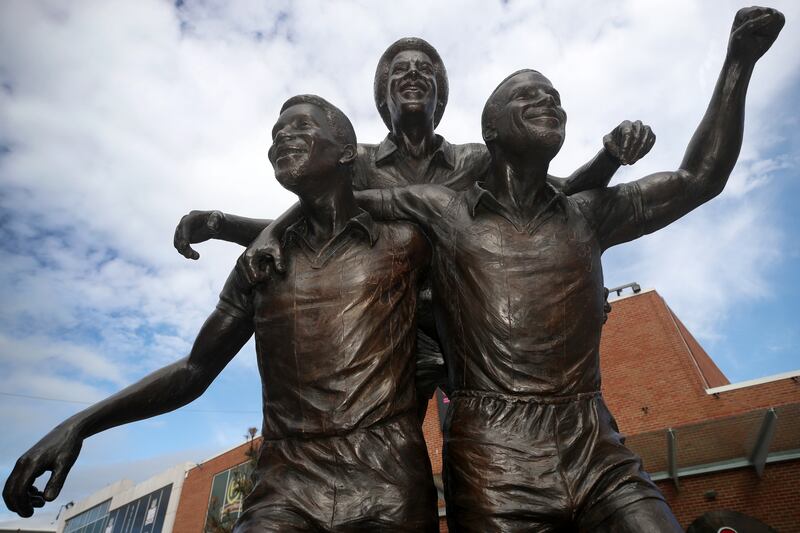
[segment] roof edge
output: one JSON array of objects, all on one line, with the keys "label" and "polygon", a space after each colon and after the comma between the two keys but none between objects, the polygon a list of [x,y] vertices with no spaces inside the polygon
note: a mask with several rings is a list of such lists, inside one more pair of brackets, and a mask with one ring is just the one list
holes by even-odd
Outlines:
[{"label": "roof edge", "polygon": [[781,373],[763,377],[729,384],[718,387],[708,388],[704,391],[709,395],[712,395],[730,391],[787,379],[795,379],[796,381],[800,381],[800,369]]}]

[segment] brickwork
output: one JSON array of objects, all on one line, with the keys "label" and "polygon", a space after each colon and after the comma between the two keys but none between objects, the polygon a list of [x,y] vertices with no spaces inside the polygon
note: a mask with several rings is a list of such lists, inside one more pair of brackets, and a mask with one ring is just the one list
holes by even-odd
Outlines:
[{"label": "brickwork", "polygon": [[199,533],[203,531],[207,512],[213,479],[216,474],[243,463],[247,461],[246,452],[250,444],[246,443],[223,454],[217,456],[191,469],[187,473],[184,483],[173,529],[173,533]]},{"label": "brickwork", "polygon": [[436,397],[429,401],[425,419],[423,425],[423,430],[434,474],[440,474],[442,470],[442,434],[440,428],[440,422]]},{"label": "brickwork", "polygon": [[[777,381],[721,393],[716,397],[705,392],[707,381],[691,354],[689,343],[680,333],[679,325],[664,301],[654,290],[612,302],[612,311],[603,331],[600,356],[604,397],[624,433],[633,434],[730,416],[753,410],[800,402],[800,384],[790,379]],[[697,343],[692,351],[708,358]]]},{"label": "brickwork", "polygon": [[[800,460],[766,466],[763,478],[759,478],[752,468],[747,468],[680,479],[680,491],[669,481],[657,482],[684,529],[695,519],[706,512],[718,510],[730,510],[740,512],[756,518],[783,533],[800,533],[800,491],[797,486],[800,479]],[[712,500],[705,498],[706,491],[716,491],[716,498]]]}]

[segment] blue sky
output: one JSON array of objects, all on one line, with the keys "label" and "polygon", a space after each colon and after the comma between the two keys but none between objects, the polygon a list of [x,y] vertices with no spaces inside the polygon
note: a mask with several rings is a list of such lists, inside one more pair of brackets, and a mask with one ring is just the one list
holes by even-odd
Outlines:
[{"label": "blue sky", "polygon": [[[452,142],[478,142],[480,109],[494,86],[511,71],[528,66],[543,71],[560,90],[569,118],[566,144],[551,170],[565,176],[600,150],[602,136],[624,119],[640,119],[652,126],[659,138],[649,157],[616,175],[617,182],[676,167],[707,102],[720,67],[737,2],[682,1],[393,3],[381,5],[364,2],[149,2],[78,2],[8,1],[0,3],[0,290],[0,406],[0,475],[4,480],[17,457],[59,421],[151,371],[184,355],[241,250],[225,242],[200,245],[201,260],[189,263],[171,249],[172,230],[179,217],[193,207],[272,218],[294,201],[274,181],[266,157],[270,129],[282,102],[292,94],[314,92],[337,104],[351,117],[361,142],[378,142],[386,133],[372,100],[372,77],[379,54],[396,38],[421,35],[438,48],[449,70],[451,99],[438,131]],[[733,382],[800,368],[800,282],[800,209],[798,102],[800,98],[800,5],[785,0],[770,3],[787,14],[783,35],[755,70],[748,99],[746,136],[740,159],[724,195],[666,230],[606,253],[603,263],[608,287],[634,281],[661,293]],[[182,460],[199,461],[241,441],[248,426],[260,426],[260,392],[252,345],[246,347],[200,400],[178,412],[110,431],[88,440],[59,500],[41,515],[48,521],[61,503],[81,497],[124,476],[139,480]],[[78,403],[49,401],[22,396],[56,398]]]}]

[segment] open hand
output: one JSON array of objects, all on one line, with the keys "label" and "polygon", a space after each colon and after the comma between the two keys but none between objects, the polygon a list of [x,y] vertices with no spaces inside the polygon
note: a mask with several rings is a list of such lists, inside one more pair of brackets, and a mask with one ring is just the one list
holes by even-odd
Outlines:
[{"label": "open hand", "polygon": [[193,244],[204,242],[214,237],[219,231],[224,221],[224,214],[219,211],[200,211],[194,210],[182,217],[175,229],[174,240],[173,245],[179,253],[188,259],[199,259],[199,254],[190,246]]},{"label": "open hand", "polygon": [[626,120],[603,138],[604,147],[609,153],[623,165],[632,165],[647,154],[651,149],[655,143],[656,137],[651,128],[640,121],[631,122]]},{"label": "open hand", "polygon": [[[74,464],[81,449],[82,441],[72,430],[57,428],[49,433],[19,459],[6,482],[3,492],[3,498],[8,509],[25,518],[32,516],[34,508],[43,507],[45,502],[54,500],[60,492],[69,471]],[[34,480],[49,470],[51,475],[43,493],[33,485]]]},{"label": "open hand", "polygon": [[784,25],[786,19],[782,13],[773,8],[755,7],[741,8],[735,16],[730,36],[728,52],[731,57],[735,59],[755,62],[772,46]]}]

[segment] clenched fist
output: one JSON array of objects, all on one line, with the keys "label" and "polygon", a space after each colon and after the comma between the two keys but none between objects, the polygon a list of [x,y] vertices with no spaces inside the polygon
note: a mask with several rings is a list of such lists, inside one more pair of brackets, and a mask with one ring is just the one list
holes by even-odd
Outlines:
[{"label": "clenched fist", "polygon": [[605,150],[623,165],[631,165],[635,163],[649,152],[655,143],[656,137],[651,128],[640,121],[631,122],[626,120],[603,138]]}]

